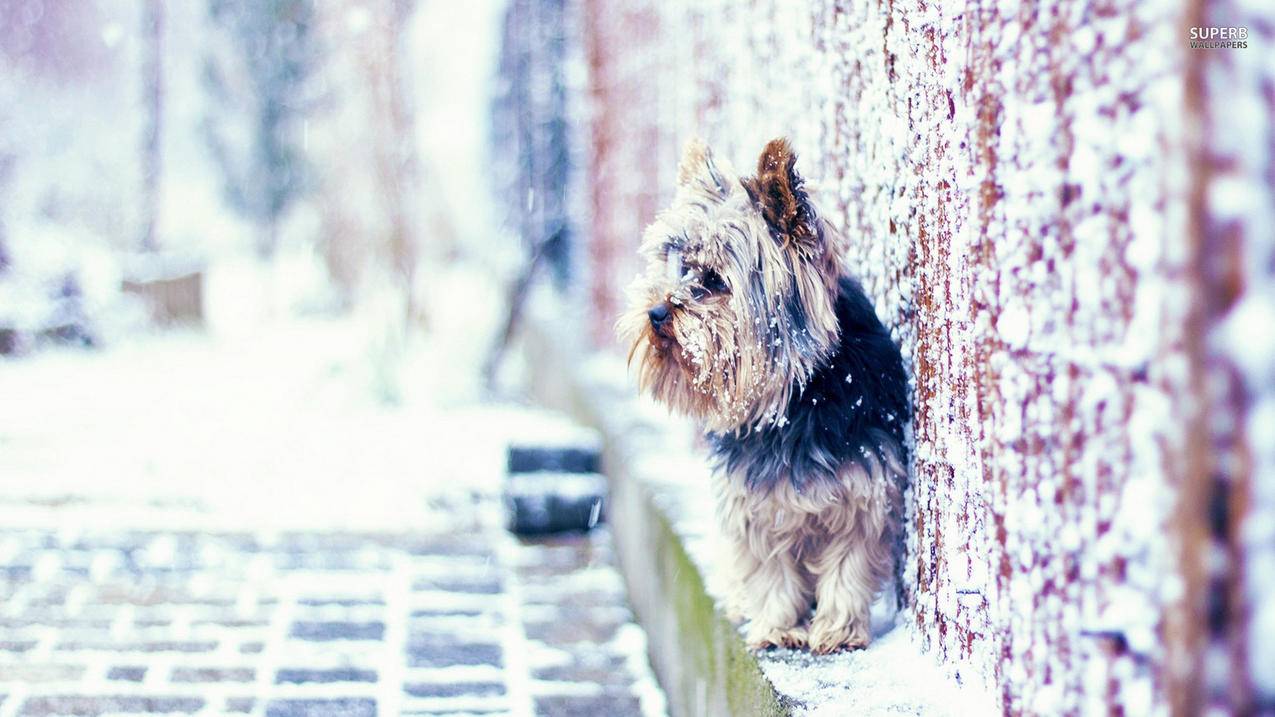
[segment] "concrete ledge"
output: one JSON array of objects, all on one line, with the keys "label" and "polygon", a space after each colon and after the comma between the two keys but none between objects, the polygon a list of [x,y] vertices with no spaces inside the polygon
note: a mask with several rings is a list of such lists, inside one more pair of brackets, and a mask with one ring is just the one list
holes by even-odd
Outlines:
[{"label": "concrete ledge", "polygon": [[648,634],[653,666],[667,694],[672,715],[789,715],[781,697],[762,673],[757,660],[745,647],[734,626],[726,620],[706,582],[708,578],[701,567],[705,557],[706,537],[687,530],[697,523],[677,514],[678,507],[701,504],[701,500],[684,501],[678,490],[665,486],[666,490],[643,479],[642,471],[652,463],[631,454],[623,441],[608,441],[603,461],[611,481],[611,523],[617,551],[634,610]]}]

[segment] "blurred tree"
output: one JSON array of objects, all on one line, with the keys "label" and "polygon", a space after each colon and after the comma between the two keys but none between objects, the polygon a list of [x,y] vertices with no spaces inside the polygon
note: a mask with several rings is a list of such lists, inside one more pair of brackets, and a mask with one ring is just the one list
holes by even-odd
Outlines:
[{"label": "blurred tree", "polygon": [[414,319],[419,309],[413,295],[418,256],[416,229],[410,208],[416,190],[417,166],[413,137],[415,130],[414,110],[405,83],[403,39],[418,0],[390,0],[384,10],[388,21],[383,23],[380,42],[390,50],[381,53],[379,58],[369,58],[366,71],[377,87],[378,113],[384,117],[389,130],[375,153],[375,164],[390,224],[389,246],[391,275],[400,281],[405,301],[405,319]]},{"label": "blurred tree", "polygon": [[[401,318],[420,326],[422,305],[414,296],[422,263],[422,218],[436,201],[434,193],[423,187],[416,135],[416,103],[412,91],[412,59],[409,37],[418,2],[414,0],[334,0],[316,6],[316,36],[325,49],[317,72],[325,78],[322,107],[311,120],[309,155],[315,163],[314,181],[315,205],[320,221],[319,234],[325,261],[344,302],[351,306],[386,290],[396,292],[402,300]],[[430,226],[431,242],[437,242],[437,232]]]},{"label": "blurred tree", "polygon": [[[13,199],[6,191],[20,174],[20,165],[29,149],[31,115],[38,112],[30,95],[30,86],[77,87],[96,78],[112,65],[109,49],[102,40],[103,28],[108,25],[96,3],[79,0],[2,0],[0,4],[0,275],[12,265],[13,257],[8,237],[13,216]],[[41,118],[41,126],[52,124],[47,118]]]},{"label": "blurred tree", "polygon": [[[14,158],[6,152],[4,147],[0,147],[0,206],[2,206],[14,162]],[[9,268],[12,261],[7,245],[7,236],[5,214],[0,210],[0,275],[5,274]]]},{"label": "blurred tree", "polygon": [[568,116],[568,65],[571,16],[564,0],[511,0],[504,15],[498,69],[498,91],[492,106],[492,142],[496,167],[493,173],[497,196],[506,197],[507,222],[519,233],[526,249],[525,263],[508,292],[506,317],[483,366],[483,378],[489,389],[494,387],[498,369],[521,320],[523,306],[542,264],[548,267],[558,289],[566,289],[572,276],[572,247],[574,232],[569,195],[572,172],[572,156]]},{"label": "blurred tree", "polygon": [[307,82],[320,58],[312,33],[314,6],[310,0],[209,0],[210,18],[224,33],[223,43],[209,55],[205,75],[213,100],[206,128],[212,154],[226,176],[227,201],[259,226],[257,250],[263,258],[272,255],[277,247],[279,222],[292,202],[309,189],[309,173],[304,154],[304,129],[297,126],[313,107]]},{"label": "blurred tree", "polygon": [[163,106],[164,102],[162,47],[163,43],[164,9],[162,0],[146,0],[142,13],[142,41],[143,125],[141,151],[142,183],[141,202],[142,225],[140,247],[145,253],[158,250],[156,231],[160,202],[160,184],[162,165]]},{"label": "blurred tree", "polygon": [[13,70],[19,70],[32,76],[61,83],[75,83],[99,74],[109,65],[110,46],[103,39],[103,33],[109,24],[97,2],[86,2],[82,0],[4,0],[0,6],[0,52]]},{"label": "blurred tree", "polygon": [[514,0],[508,5],[503,24],[499,63],[499,90],[492,108],[493,155],[500,165],[494,173],[498,196],[507,198],[508,221],[520,234],[528,249],[529,265],[542,258],[549,265],[560,288],[571,275],[570,246],[573,234],[568,208],[568,190],[572,155],[568,134],[567,77],[568,35],[567,8],[563,0]]}]

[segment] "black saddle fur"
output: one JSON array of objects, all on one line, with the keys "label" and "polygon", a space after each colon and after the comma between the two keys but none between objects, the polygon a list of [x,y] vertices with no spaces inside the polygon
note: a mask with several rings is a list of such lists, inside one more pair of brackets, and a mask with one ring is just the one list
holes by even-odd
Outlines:
[{"label": "black saddle fur", "polygon": [[769,490],[781,480],[789,480],[799,490],[814,481],[834,478],[839,468],[850,461],[865,461],[869,452],[877,461],[885,442],[892,441],[898,458],[904,461],[903,430],[910,414],[906,380],[901,355],[859,284],[849,277],[840,278],[836,310],[841,335],[837,350],[810,376],[804,387],[795,387],[783,420],[763,427],[748,427],[736,432],[708,433],[708,440],[719,470],[725,469],[729,475],[742,475],[749,489]]}]

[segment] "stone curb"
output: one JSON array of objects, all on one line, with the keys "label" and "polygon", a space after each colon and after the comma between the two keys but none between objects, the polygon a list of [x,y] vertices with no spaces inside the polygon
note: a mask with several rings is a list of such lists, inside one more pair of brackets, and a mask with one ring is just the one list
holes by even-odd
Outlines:
[{"label": "stone curb", "polygon": [[643,480],[623,470],[624,462],[612,457],[624,449],[616,444],[603,454],[612,480],[613,512],[612,524],[617,552],[635,613],[648,634],[652,662],[669,701],[671,715],[786,715],[790,713],[733,626],[724,616],[706,587],[706,582],[670,515],[660,505],[659,496]]},{"label": "stone curb", "polygon": [[[589,365],[568,373],[573,378],[564,382],[561,367],[571,362],[548,361],[559,368],[554,381],[539,381],[533,364],[531,384],[538,400],[601,432],[603,472],[609,480],[611,505],[608,511],[615,548],[632,607],[648,636],[650,660],[667,698],[671,716],[772,716],[794,714],[791,707],[762,672],[760,663],[719,608],[693,555],[703,548],[700,537],[685,528],[677,507],[704,503],[681,500],[673,493],[686,489],[686,480],[666,483],[658,480],[662,471],[704,470],[703,466],[678,466],[676,459],[662,463],[658,457],[669,439],[653,420],[645,419],[627,383],[614,381],[610,375],[591,375]],[[563,356],[562,344],[528,331],[528,351],[545,356]]]}]

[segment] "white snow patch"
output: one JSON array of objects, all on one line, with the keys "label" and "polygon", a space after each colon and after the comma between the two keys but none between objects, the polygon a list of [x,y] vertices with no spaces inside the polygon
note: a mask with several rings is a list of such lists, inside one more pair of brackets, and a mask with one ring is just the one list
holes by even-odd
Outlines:
[{"label": "white snow patch", "polygon": [[824,657],[815,657],[804,651],[779,650],[761,657],[762,670],[778,691],[801,705],[793,714],[823,717],[846,715],[950,715],[955,716],[993,714],[998,711],[997,702],[989,695],[970,685],[959,684],[959,670],[944,668],[918,648],[916,636],[903,626],[898,626],[873,642],[867,649]]}]

